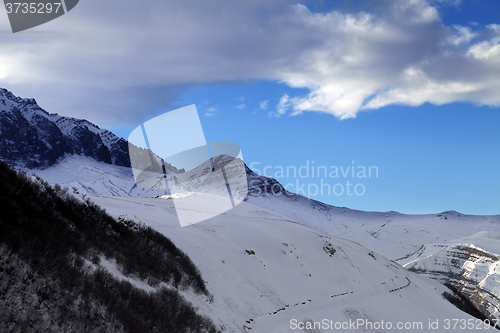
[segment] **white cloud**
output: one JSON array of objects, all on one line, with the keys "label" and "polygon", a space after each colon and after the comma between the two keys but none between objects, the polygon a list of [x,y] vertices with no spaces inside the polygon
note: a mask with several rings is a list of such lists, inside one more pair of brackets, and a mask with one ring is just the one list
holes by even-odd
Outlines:
[{"label": "white cloud", "polygon": [[236,107],[239,109],[243,109],[247,106],[243,103],[241,104],[240,104]]},{"label": "white cloud", "polygon": [[499,63],[500,61],[500,24],[492,24],[487,26],[488,29],[496,33],[496,35],[492,38],[490,40],[482,41],[471,46],[468,51],[468,55],[476,59],[483,61],[487,61]]},{"label": "white cloud", "polygon": [[[205,114],[205,116],[213,116],[215,115],[217,111],[217,107],[213,106],[206,108],[207,113],[206,111]],[[210,104],[208,103],[206,102],[206,104]]]},{"label": "white cloud", "polygon": [[[314,27],[323,38],[323,45],[305,52],[295,67],[288,67],[282,73],[282,80],[292,87],[307,88],[311,91],[308,95],[291,99],[288,106],[293,116],[306,111],[317,111],[330,113],[342,119],[354,117],[362,110],[379,108],[391,104],[403,104],[417,106],[427,102],[439,104],[461,101],[500,106],[500,67],[495,64],[500,58],[499,40],[495,37],[470,45],[471,41],[480,34],[467,27],[456,26],[452,29],[443,25],[435,9],[423,1],[414,0],[406,2],[396,1],[384,17],[366,13],[346,14],[335,12],[324,14],[312,13],[303,5],[296,5],[295,20],[307,27]],[[490,32],[497,32],[496,26],[490,26]]]},{"label": "white cloud", "polygon": [[267,109],[267,106],[269,102],[269,100],[265,100],[259,103],[259,105],[260,109],[265,110]]},{"label": "white cloud", "polygon": [[271,112],[270,111],[269,116],[281,117],[280,116],[286,113],[290,106],[290,99],[288,95],[286,94],[284,94],[281,98],[276,108],[276,112]]},{"label": "white cloud", "polygon": [[431,61],[423,61],[417,66],[407,68],[402,74],[398,87],[387,90],[376,95],[365,104],[362,109],[375,109],[392,104],[405,104],[415,106],[428,102],[438,105],[460,101],[467,102],[473,102],[480,105],[500,106],[500,30],[497,25],[491,25],[487,27],[493,34],[489,40],[481,41],[468,46],[463,51],[445,55]]},{"label": "white cloud", "polygon": [[470,42],[473,38],[477,36],[477,33],[472,32],[472,30],[470,27],[466,27],[457,25],[452,26],[456,31],[455,35],[450,36],[449,41],[450,43],[454,45],[458,45],[465,42]]},{"label": "white cloud", "polygon": [[[360,111],[392,104],[419,105],[426,102],[439,104],[460,101],[500,106],[500,25],[490,25],[486,31],[459,26],[446,27],[441,20],[437,9],[424,0],[391,0],[371,1],[370,12],[347,12],[334,9],[327,13],[315,13],[303,5],[295,5],[293,0],[235,2],[231,0],[215,0],[209,3],[203,0],[139,2],[128,0],[87,0],[79,3],[72,12],[32,31],[53,31],[57,33],[21,33],[13,35],[3,34],[0,51],[0,85],[12,90],[18,95],[35,98],[50,111],[90,119],[106,126],[124,121],[139,122],[161,108],[184,106],[173,103],[186,87],[209,83],[257,80],[275,80],[296,88],[308,88],[309,94],[292,98],[283,95],[274,115],[297,114],[308,111],[326,112],[341,118],[355,117]],[[5,21],[0,27],[6,30]]]}]

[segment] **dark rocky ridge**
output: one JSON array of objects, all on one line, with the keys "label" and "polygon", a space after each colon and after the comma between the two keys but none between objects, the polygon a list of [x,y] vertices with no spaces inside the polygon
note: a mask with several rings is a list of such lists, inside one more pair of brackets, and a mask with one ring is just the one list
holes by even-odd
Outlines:
[{"label": "dark rocky ridge", "polygon": [[[494,323],[498,321],[498,315],[500,312],[500,299],[495,293],[482,283],[488,276],[488,266],[493,270],[500,260],[500,256],[486,251],[468,244],[456,244],[452,245],[443,244],[437,245],[445,255],[441,256],[435,256],[433,259],[433,264],[431,269],[423,269],[418,266],[418,262],[411,264],[406,267],[408,270],[428,277],[438,281],[442,284],[449,286],[454,292],[468,300],[472,306],[476,308],[484,317]],[[424,245],[415,254],[421,254],[426,250]]]},{"label": "dark rocky ridge", "polygon": [[127,141],[87,121],[68,117],[63,117],[56,114],[50,114],[40,107],[34,99],[24,99],[16,96],[6,89],[0,88],[0,159],[10,164],[28,168],[46,168],[53,165],[66,154],[77,154],[90,157],[98,161],[120,166],[130,167],[130,161]]}]

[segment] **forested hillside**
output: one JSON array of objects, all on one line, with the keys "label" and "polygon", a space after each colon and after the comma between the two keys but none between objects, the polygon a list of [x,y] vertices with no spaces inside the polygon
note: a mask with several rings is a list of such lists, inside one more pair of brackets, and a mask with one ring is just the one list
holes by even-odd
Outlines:
[{"label": "forested hillside", "polygon": [[[30,178],[0,162],[0,332],[212,332],[217,332],[211,320],[196,313],[195,309],[180,295],[179,290],[192,292],[209,302],[211,298],[199,271],[192,261],[168,239],[150,228],[128,221],[116,221],[89,200],[83,202],[59,187],[53,187],[40,179]],[[111,273],[108,266],[113,263],[123,278]]]}]

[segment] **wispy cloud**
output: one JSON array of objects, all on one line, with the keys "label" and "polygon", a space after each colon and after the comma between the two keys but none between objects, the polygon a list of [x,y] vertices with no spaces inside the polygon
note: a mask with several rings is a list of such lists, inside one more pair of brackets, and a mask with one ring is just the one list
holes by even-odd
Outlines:
[{"label": "wispy cloud", "polygon": [[[209,116],[207,117],[213,116],[215,115],[217,111],[217,107],[215,106],[211,106],[206,109],[205,116]],[[214,103],[208,103],[209,105]]]},{"label": "wispy cloud", "polygon": [[271,112],[270,111],[269,116],[280,117],[285,114],[290,107],[290,99],[288,95],[286,94],[284,94],[281,98],[276,108],[276,112]]},{"label": "wispy cloud", "polygon": [[473,32],[471,28],[457,25],[453,25],[453,29],[457,32],[448,39],[449,43],[450,43],[454,45],[458,45],[462,43],[466,43],[470,42],[473,38],[477,36],[478,34]]},{"label": "wispy cloud", "polygon": [[267,109],[267,106],[269,102],[269,100],[265,100],[259,103],[260,109],[265,110]]},{"label": "wispy cloud", "polygon": [[240,104],[235,108],[242,109],[246,108],[246,105],[243,103],[241,104]]}]

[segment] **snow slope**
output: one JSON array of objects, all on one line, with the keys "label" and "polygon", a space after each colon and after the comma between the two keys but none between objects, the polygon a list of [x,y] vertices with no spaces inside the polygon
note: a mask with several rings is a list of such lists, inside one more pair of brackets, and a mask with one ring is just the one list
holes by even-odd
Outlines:
[{"label": "snow slope", "polygon": [[[260,207],[266,208],[293,219],[309,226],[321,229],[337,236],[358,242],[369,248],[374,250],[391,259],[396,260],[417,251],[422,245],[427,243],[462,239],[471,235],[471,226],[474,226],[474,232],[482,231],[489,232],[500,232],[500,215],[492,216],[466,215],[451,211],[435,214],[409,215],[396,212],[368,212],[349,209],[345,207],[337,207],[328,205],[297,195],[290,196],[283,195],[253,196],[248,196],[248,202]],[[476,237],[474,241],[479,242],[493,252],[500,252],[500,244]]]},{"label": "snow slope", "polygon": [[470,299],[481,312],[490,318],[500,320],[500,267],[498,258],[500,258],[500,216],[478,216],[466,215],[453,211],[449,211],[437,214],[419,215],[408,215],[395,212],[365,212],[326,205],[297,195],[288,196],[287,195],[248,196],[248,202],[260,207],[266,208],[312,227],[323,230],[333,235],[355,241],[403,265],[408,269],[425,275],[443,283],[450,283]]},{"label": "snow slope", "polygon": [[[408,215],[395,212],[365,212],[327,205],[301,196],[292,194],[268,195],[275,184],[280,185],[275,180],[258,176],[247,170],[250,195],[246,199],[248,203],[274,212],[311,227],[325,231],[332,235],[354,241],[401,264],[406,264],[411,260],[419,260],[418,264],[407,265],[406,267],[444,283],[449,282],[455,285],[474,301],[482,311],[499,319],[500,277],[493,263],[486,267],[479,265],[470,265],[470,262],[480,260],[488,263],[488,257],[479,258],[469,250],[461,253],[460,257],[454,256],[457,252],[453,248],[459,245],[471,248],[472,245],[489,253],[499,255],[500,216],[471,216],[452,211],[437,214],[419,215]],[[27,170],[46,180],[72,189],[74,186],[80,193],[88,193],[134,197],[150,197],[170,194],[169,190],[162,189],[148,190],[136,186],[131,169],[98,162],[91,158],[77,155],[68,155],[56,165],[44,170]],[[428,249],[434,248],[436,243],[445,245],[451,250],[444,250],[429,257]],[[203,171],[198,171],[196,187],[204,180]],[[469,284],[468,288],[459,287]],[[487,279],[484,270],[488,271]],[[468,273],[471,269],[476,272]]]},{"label": "snow slope", "polygon": [[[75,188],[79,192],[106,195],[119,196],[150,197],[175,193],[193,192],[197,190],[203,192],[222,195],[227,192],[226,184],[222,172],[210,172],[211,168],[210,160],[188,172],[180,173],[176,170],[172,171],[167,169],[167,173],[170,178],[166,185],[162,173],[152,172],[145,172],[141,174],[150,174],[149,178],[145,177],[140,186],[136,185],[133,172],[131,168],[104,163],[87,156],[66,154],[63,158],[59,159],[55,165],[45,169],[37,169],[19,168],[30,175],[36,175],[52,184],[58,184],[69,189]],[[234,191],[233,198],[239,202],[245,199],[247,191],[244,164],[239,159],[225,165],[224,169]],[[217,166],[218,159],[214,159]]]},{"label": "snow slope", "polygon": [[36,175],[48,182],[54,184],[58,184],[71,190],[74,188],[80,193],[103,194],[117,196],[135,196],[150,197],[169,194],[171,193],[164,189],[146,189],[139,187],[135,184],[133,173],[131,168],[113,165],[97,161],[90,157],[78,155],[71,155],[67,154],[53,166],[45,169],[21,169],[29,174]]},{"label": "snow slope", "polygon": [[[200,269],[210,291],[214,296],[213,302],[203,302],[188,294],[184,295],[227,332],[254,332],[271,333],[294,332],[293,320],[320,322],[325,319],[341,323],[360,320],[376,323],[383,320],[396,326],[398,322],[422,322],[422,332],[436,331],[428,328],[429,321],[439,320],[440,327],[444,327],[446,319],[476,320],[452,306],[441,294],[445,288],[431,280],[408,271],[397,264],[355,243],[334,237],[323,231],[305,226],[283,216],[247,203],[242,203],[226,213],[200,223],[181,228],[177,220],[172,200],[164,198],[139,198],[87,195],[115,218],[125,217],[151,226],[168,237],[191,258]],[[381,329],[365,330],[366,327],[359,327],[351,332],[381,332],[392,331]],[[310,332],[328,332],[333,330],[321,328]],[[210,207],[195,207],[202,212]],[[176,200],[189,199],[188,195]],[[211,194],[194,194],[206,196]]]}]

